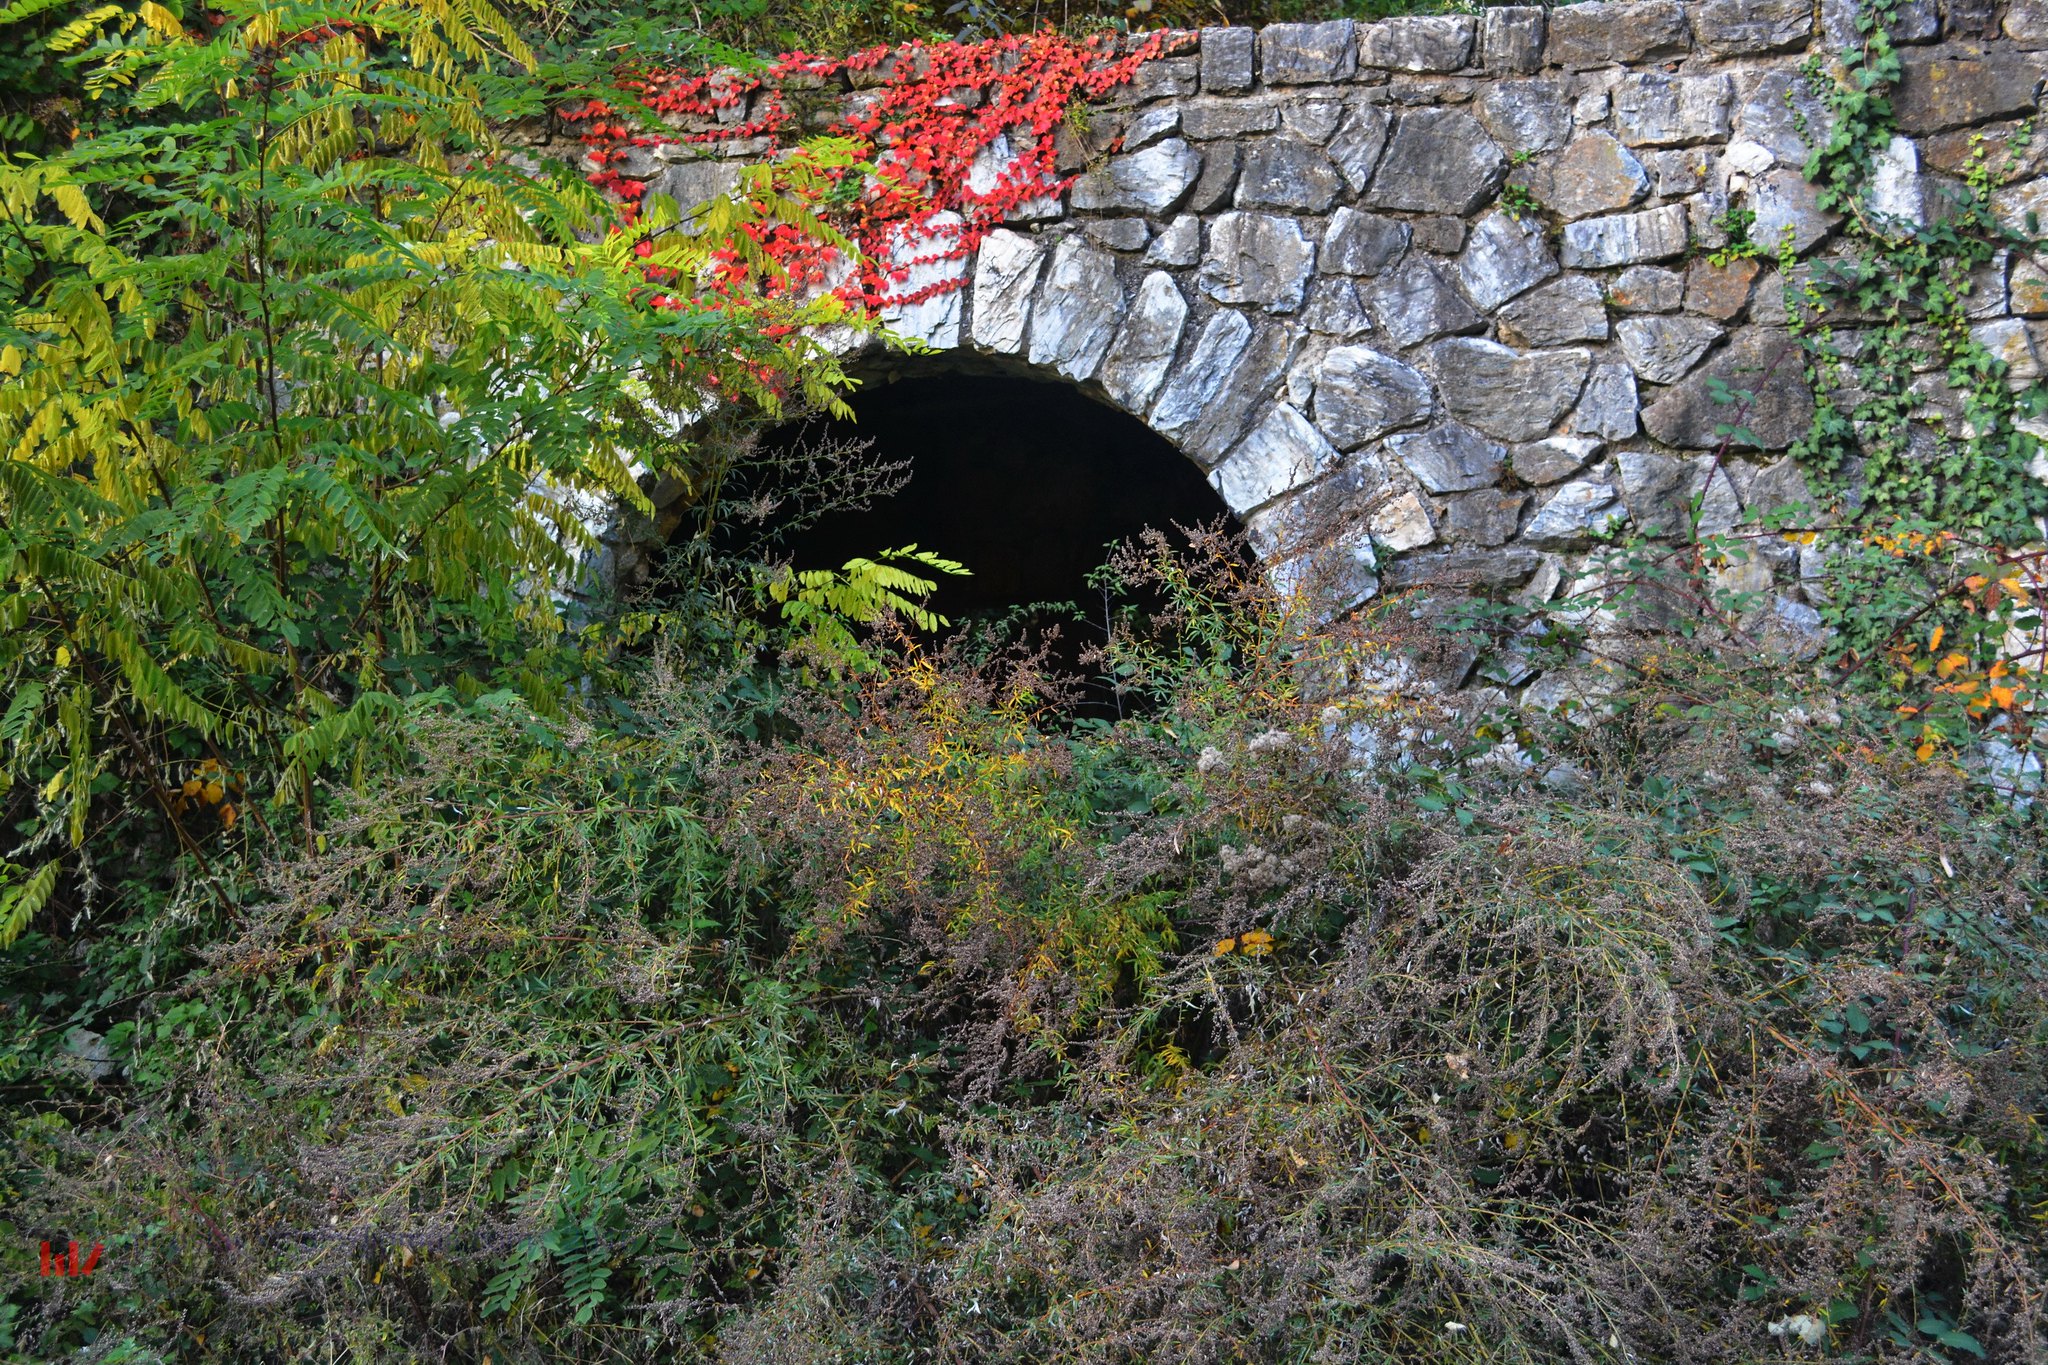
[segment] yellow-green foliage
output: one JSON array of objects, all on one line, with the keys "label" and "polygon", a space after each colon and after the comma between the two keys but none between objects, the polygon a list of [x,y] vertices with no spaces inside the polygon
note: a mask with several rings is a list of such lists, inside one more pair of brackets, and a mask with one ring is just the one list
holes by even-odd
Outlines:
[{"label": "yellow-green foliage", "polygon": [[[758,170],[687,232],[660,212],[613,233],[607,204],[576,177],[519,168],[492,132],[492,97],[532,62],[516,29],[484,0],[345,0],[337,4],[230,4],[196,34],[160,6],[88,12],[50,41],[86,51],[94,108],[72,147],[46,159],[0,159],[0,744],[0,782],[81,843],[92,795],[119,787],[160,805],[195,852],[219,828],[187,817],[181,787],[203,759],[309,816],[310,776],[377,733],[408,689],[513,685],[546,706],[546,674],[529,651],[562,627],[554,594],[593,538],[565,503],[644,505],[636,462],[696,489],[708,471],[656,413],[701,409],[710,394],[771,410],[788,394],[832,406],[839,374],[809,328],[844,320],[836,301],[776,301],[764,287],[776,269],[745,234],[756,223],[832,235]],[[715,310],[692,301],[687,286],[731,243],[742,273]],[[777,169],[779,185],[799,184],[838,152],[820,146]],[[215,816],[232,828],[237,803],[216,803]]]}]

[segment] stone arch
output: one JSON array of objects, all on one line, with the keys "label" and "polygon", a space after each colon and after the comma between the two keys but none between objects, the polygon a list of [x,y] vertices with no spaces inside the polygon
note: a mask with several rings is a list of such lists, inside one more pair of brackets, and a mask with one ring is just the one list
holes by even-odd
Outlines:
[{"label": "stone arch", "polygon": [[[1767,251],[1715,264],[1733,207],[1753,212],[1752,237],[1825,259],[1839,227],[1800,174],[1812,129],[1826,117],[1799,72],[1854,39],[1854,0],[1607,0],[1563,7],[1200,31],[1180,38],[1058,137],[1063,194],[1022,204],[965,257],[913,233],[892,247],[922,301],[886,312],[886,321],[938,350],[1045,368],[1144,421],[1203,468],[1273,565],[1334,561],[1361,595],[1386,584],[1550,597],[1585,571],[1598,534],[1617,526],[1671,532],[1698,498],[1705,530],[1728,529],[1744,512],[1811,498],[1785,451],[1808,426],[1813,406],[1787,332],[1786,287]],[[1927,1],[1901,10],[1897,137],[1878,169],[1876,211],[1925,222],[1976,135],[2005,136],[2038,111],[2048,38],[2041,0]],[[1972,329],[2019,381],[2040,375],[2048,342],[2048,279],[2039,260],[2012,256],[1981,272]],[[721,146],[712,122],[681,128],[677,147],[624,149],[626,175],[688,202],[718,190],[749,146]],[[1802,631],[1816,626],[1813,554],[1773,543],[1730,581]],[[1992,207],[2015,226],[2048,203],[2048,142],[2038,135]],[[1717,384],[1755,392],[1744,421],[1755,445],[1721,459]],[[864,93],[852,79],[818,97],[856,103]],[[747,127],[747,105],[719,114]]]}]

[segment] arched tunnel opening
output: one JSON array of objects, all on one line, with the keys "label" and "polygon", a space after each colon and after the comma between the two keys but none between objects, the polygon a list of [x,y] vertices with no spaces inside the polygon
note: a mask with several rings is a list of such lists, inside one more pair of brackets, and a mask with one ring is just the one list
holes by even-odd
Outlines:
[{"label": "arched tunnel opening", "polygon": [[[804,569],[837,568],[852,558],[912,544],[965,565],[967,576],[943,576],[929,604],[958,630],[993,624],[1031,648],[1045,648],[1051,668],[1084,680],[1083,652],[1104,637],[1104,596],[1089,580],[1117,544],[1136,539],[1145,529],[1237,524],[1195,464],[1142,422],[1063,383],[1015,375],[941,371],[862,385],[848,397],[855,419],[811,418],[766,432],[749,462],[755,480],[823,483],[804,496],[758,498],[754,525],[732,524],[722,535],[753,540],[753,552]],[[1099,687],[1085,686],[1077,709],[1094,713],[1104,704]],[[760,490],[742,487],[733,491],[741,501]]]}]

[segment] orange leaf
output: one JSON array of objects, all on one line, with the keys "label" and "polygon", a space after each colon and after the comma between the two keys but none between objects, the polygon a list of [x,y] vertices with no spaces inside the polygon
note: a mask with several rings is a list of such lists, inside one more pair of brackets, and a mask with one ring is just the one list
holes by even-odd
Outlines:
[{"label": "orange leaf", "polygon": [[1945,634],[1945,627],[1937,625],[1930,636],[1929,649],[1934,650],[1939,648]]},{"label": "orange leaf", "polygon": [[1924,762],[1930,760],[1937,748],[1933,740],[1925,741],[1916,748],[1915,755],[1918,760]]}]

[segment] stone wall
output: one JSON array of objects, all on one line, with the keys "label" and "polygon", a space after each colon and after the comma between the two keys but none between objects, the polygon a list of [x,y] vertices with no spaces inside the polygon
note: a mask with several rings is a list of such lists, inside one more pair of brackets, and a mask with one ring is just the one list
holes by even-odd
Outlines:
[{"label": "stone wall", "polygon": [[[1827,121],[1798,71],[1811,53],[1827,61],[1854,38],[1853,0],[1645,0],[1445,16],[1201,31],[1183,54],[1156,60],[1062,143],[1063,168],[1080,174],[1062,202],[1038,202],[966,260],[922,264],[913,285],[957,274],[963,287],[894,313],[890,322],[942,350],[1053,374],[1144,420],[1197,462],[1283,574],[1313,568],[1351,606],[1385,587],[1480,590],[1537,601],[1571,590],[1595,535],[1620,524],[1670,531],[1703,492],[1705,530],[1729,528],[1746,510],[1808,497],[1786,449],[1807,428],[1813,405],[1786,333],[1783,285],[1768,258],[1712,265],[1732,205],[1754,211],[1753,239],[1824,257],[1837,228],[1800,174],[1810,139]],[[1977,133],[1998,140],[2035,113],[2048,60],[2048,0],[1907,0],[1899,27],[1905,70],[1876,210],[1925,221],[1960,174]],[[2040,260],[2001,260],[1976,281],[1977,334],[2029,381],[2048,352],[2048,277]],[[1812,549],[1774,538],[1761,559],[1727,572],[1796,637],[1818,624],[1808,602],[1820,566]],[[1762,447],[1717,465],[1715,379],[1758,395],[1743,419]],[[2048,213],[2048,135],[2034,135],[2019,180],[1997,194],[2001,214]],[[686,162],[661,169],[652,192],[698,199],[727,180],[729,163]],[[1928,422],[1943,421],[1941,385],[1930,375]]]}]

